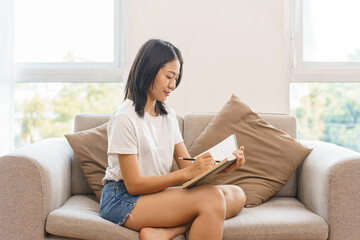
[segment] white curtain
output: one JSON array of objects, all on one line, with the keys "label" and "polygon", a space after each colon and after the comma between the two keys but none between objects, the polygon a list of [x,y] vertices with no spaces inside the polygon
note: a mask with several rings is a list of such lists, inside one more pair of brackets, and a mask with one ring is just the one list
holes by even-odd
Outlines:
[{"label": "white curtain", "polygon": [[13,123],[14,101],[14,75],[13,52],[13,28],[14,24],[13,17],[13,0],[0,0],[0,157],[13,149]]},{"label": "white curtain", "polygon": [[[296,55],[297,54],[295,40],[298,41],[303,41],[300,39],[296,39],[298,28],[298,24],[301,18],[300,17],[301,11],[300,0],[292,0],[288,2],[289,4],[289,9],[288,7],[290,19],[290,31],[291,47],[290,52],[291,50],[290,56],[292,56],[291,63],[291,67],[296,67],[297,62],[296,61],[297,58]],[[301,102],[301,98],[308,95],[309,94],[309,90],[308,83],[290,83],[290,109],[294,109],[297,108],[302,107]]]}]

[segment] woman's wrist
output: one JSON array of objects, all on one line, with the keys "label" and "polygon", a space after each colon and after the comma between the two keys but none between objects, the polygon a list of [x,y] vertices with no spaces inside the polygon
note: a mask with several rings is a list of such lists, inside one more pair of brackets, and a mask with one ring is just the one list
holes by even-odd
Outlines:
[{"label": "woman's wrist", "polygon": [[187,167],[179,170],[179,172],[183,173],[182,174],[183,181],[185,181],[191,178],[190,170],[190,166]]}]

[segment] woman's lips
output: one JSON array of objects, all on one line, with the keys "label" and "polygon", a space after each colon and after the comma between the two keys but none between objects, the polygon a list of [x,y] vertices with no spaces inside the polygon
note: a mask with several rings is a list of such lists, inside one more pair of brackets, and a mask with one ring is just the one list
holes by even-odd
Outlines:
[{"label": "woman's lips", "polygon": [[164,92],[166,95],[167,96],[171,95],[170,94],[170,92],[168,92],[164,91]]}]

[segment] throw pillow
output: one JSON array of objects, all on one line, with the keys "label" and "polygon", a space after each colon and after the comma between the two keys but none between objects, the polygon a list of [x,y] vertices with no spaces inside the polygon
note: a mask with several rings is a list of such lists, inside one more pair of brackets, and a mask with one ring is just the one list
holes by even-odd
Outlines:
[{"label": "throw pillow", "polygon": [[216,175],[206,182],[208,184],[234,184],[240,186],[244,191],[246,195],[246,207],[252,207],[260,205],[280,190],[303,160],[310,152],[311,150],[294,139],[284,132],[272,126],[265,121],[248,106],[237,97],[233,95],[230,99],[214,117],[203,131],[189,148],[189,152],[191,156],[195,156],[205,151],[235,132],[239,147],[243,145],[245,154],[246,162],[243,166],[230,173],[226,174]]},{"label": "throw pillow", "polygon": [[105,171],[108,165],[107,158],[108,158],[107,153],[108,142],[107,137],[107,123],[95,128],[74,133],[65,135],[67,140],[71,146],[89,185],[97,197],[98,201],[100,201],[101,194],[103,186],[102,183],[102,179],[105,175]]}]

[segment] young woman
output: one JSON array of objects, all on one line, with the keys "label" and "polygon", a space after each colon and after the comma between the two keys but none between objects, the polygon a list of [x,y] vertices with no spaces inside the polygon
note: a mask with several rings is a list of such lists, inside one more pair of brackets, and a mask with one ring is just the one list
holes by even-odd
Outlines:
[{"label": "young woman", "polygon": [[[164,103],[171,93],[179,84],[181,80],[183,67],[183,61],[180,51],[170,43],[161,40],[153,39],[145,43],[138,52],[131,69],[126,86],[125,100],[117,110],[112,115],[107,128],[108,138],[108,167],[103,181],[104,187],[102,193],[100,205],[100,213],[102,217],[115,223],[140,232],[140,239],[170,239],[189,230],[189,240],[222,239],[224,219],[230,218],[238,214],[244,206],[245,200],[245,195],[241,188],[233,185],[212,186],[204,185],[185,190],[180,187],[171,187],[189,179],[214,166],[215,162],[210,153],[206,153],[196,158],[194,162],[179,160],[179,157],[190,157],[181,137],[175,112]],[[246,160],[242,148],[234,153],[238,160],[221,173],[227,173],[243,165]],[[180,169],[170,173],[174,157]]]}]

